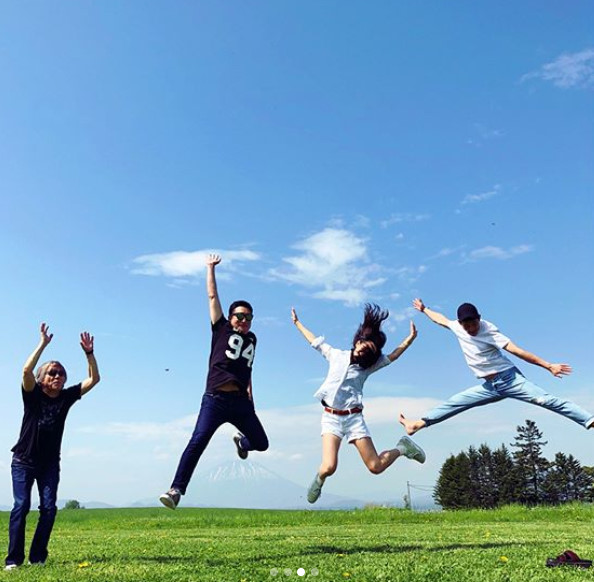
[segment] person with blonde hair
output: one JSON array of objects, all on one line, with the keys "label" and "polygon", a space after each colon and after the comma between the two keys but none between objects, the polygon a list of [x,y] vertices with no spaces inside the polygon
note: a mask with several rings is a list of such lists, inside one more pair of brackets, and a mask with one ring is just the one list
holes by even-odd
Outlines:
[{"label": "person with blonde hair", "polygon": [[23,369],[21,389],[24,411],[19,439],[12,449],[13,455],[11,468],[14,503],[9,522],[9,546],[5,564],[5,570],[11,570],[23,564],[25,557],[25,534],[26,518],[30,510],[32,486],[36,481],[39,493],[39,519],[29,552],[29,563],[45,565],[48,555],[48,545],[57,512],[56,502],[60,473],[60,452],[66,418],[71,407],[100,381],[100,377],[94,353],[94,338],[87,332],[80,333],[80,344],[87,358],[88,376],[84,381],[66,388],[67,372],[59,361],[52,360],[40,365],[35,372],[35,367],[44,351],[53,338],[46,323],[40,325],[40,342],[27,360]]}]

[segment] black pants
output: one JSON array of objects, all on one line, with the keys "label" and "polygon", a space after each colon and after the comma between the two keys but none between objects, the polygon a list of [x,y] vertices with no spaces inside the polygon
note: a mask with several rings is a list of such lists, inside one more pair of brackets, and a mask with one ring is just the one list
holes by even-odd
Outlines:
[{"label": "black pants", "polygon": [[199,414],[193,433],[187,446],[182,455],[171,487],[178,489],[181,493],[185,494],[188,484],[202,454],[215,432],[222,424],[229,422],[239,429],[245,436],[240,443],[241,447],[246,450],[266,451],[268,447],[268,438],[255,412],[253,402],[246,396],[237,392],[220,392],[213,394],[204,393]]}]

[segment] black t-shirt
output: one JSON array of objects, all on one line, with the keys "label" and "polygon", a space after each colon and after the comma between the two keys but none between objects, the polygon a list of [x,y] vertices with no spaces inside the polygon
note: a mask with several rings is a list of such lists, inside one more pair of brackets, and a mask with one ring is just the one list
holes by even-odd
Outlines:
[{"label": "black t-shirt", "polygon": [[22,391],[24,407],[24,412],[19,439],[12,451],[20,461],[38,464],[59,460],[63,433],[67,415],[72,405],[81,398],[81,383],[62,390],[57,397],[51,398],[43,392],[40,384],[36,383],[34,389],[30,392]]},{"label": "black t-shirt", "polygon": [[235,331],[227,319],[223,315],[217,322],[212,325],[212,337],[209,370],[205,392],[214,393],[219,386],[228,382],[234,382],[242,392],[247,392],[251,377],[252,367],[257,339],[251,331],[245,334]]}]

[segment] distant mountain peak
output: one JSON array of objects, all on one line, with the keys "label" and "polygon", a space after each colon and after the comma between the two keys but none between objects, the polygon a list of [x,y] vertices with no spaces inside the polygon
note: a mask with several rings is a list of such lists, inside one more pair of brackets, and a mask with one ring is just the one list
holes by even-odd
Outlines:
[{"label": "distant mountain peak", "polygon": [[212,483],[226,481],[238,481],[251,482],[261,480],[275,480],[279,477],[261,465],[257,463],[246,460],[235,460],[230,462],[220,465],[211,470],[205,480]]}]

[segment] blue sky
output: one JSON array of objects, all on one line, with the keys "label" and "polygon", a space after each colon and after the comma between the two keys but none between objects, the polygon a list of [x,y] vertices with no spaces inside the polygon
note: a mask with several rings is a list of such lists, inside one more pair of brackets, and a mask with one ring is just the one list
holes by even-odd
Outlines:
[{"label": "blue sky", "polygon": [[[86,375],[77,335],[84,329],[94,333],[102,382],[71,411],[64,439],[61,497],[122,503],[157,495],[168,486],[195,419],[204,385],[210,337],[202,257],[212,250],[224,256],[218,272],[222,303],[245,297],[255,306],[254,332],[260,337],[253,376],[256,404],[271,441],[271,449],[253,459],[305,487],[320,461],[319,406],[311,396],[327,372],[325,361],[309,348],[289,320],[294,305],[305,325],[337,347],[348,348],[366,300],[390,309],[387,347],[398,345],[414,317],[420,337],[399,361],[367,381],[367,419],[379,450],[393,445],[402,433],[395,417],[400,410],[414,417],[453,393],[474,383],[452,335],[410,310],[414,296],[452,318],[459,303],[471,301],[515,343],[551,361],[571,363],[575,374],[560,381],[528,363],[520,366],[531,380],[594,411],[592,346],[593,238],[593,170],[594,10],[590,2],[455,3],[299,1],[126,3],[68,0],[55,5],[32,1],[4,3],[0,9],[0,177],[1,199],[0,226],[3,321],[0,350],[4,404],[0,412],[0,504],[11,504],[10,453],[21,421],[20,376],[23,363],[37,342],[40,321],[48,322],[55,336],[45,355],[63,361],[73,381]],[[344,446],[330,492],[365,499],[403,498],[406,482],[432,485],[445,458],[473,444],[512,442],[517,425],[534,418],[549,440],[548,455],[563,449],[594,466],[590,435],[568,421],[528,405],[507,402],[474,411],[418,434],[429,460],[423,468],[402,460],[380,477],[368,474],[353,448]],[[198,498],[200,471],[234,457],[227,427],[212,441],[192,485]]]}]

